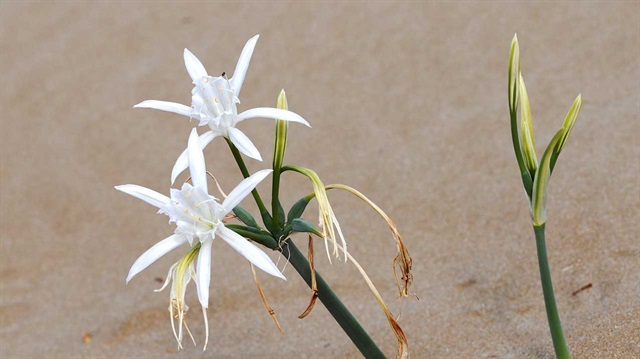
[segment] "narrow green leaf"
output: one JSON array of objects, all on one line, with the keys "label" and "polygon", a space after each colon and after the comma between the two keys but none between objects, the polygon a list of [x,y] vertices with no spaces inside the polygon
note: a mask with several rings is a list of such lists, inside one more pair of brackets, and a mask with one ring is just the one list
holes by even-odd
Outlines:
[{"label": "narrow green leaf", "polygon": [[317,229],[310,223],[302,219],[298,218],[296,218],[291,222],[292,230],[296,232],[306,232],[315,234],[321,237],[322,237],[322,233]]},{"label": "narrow green leaf", "polygon": [[280,202],[278,200],[278,209],[277,207],[278,215],[278,221],[279,227],[283,227],[285,222],[285,215],[284,210]]},{"label": "narrow green leaf", "polygon": [[241,206],[237,206],[233,209],[233,213],[237,216],[240,221],[250,227],[260,228],[260,227],[252,215],[242,207]]},{"label": "narrow green leaf", "polygon": [[287,218],[288,222],[292,222],[295,219],[301,217],[311,199],[307,196],[306,196],[297,201],[291,208],[288,213]]},{"label": "narrow green leaf", "polygon": [[256,231],[256,228],[247,227],[240,225],[229,224],[225,224],[225,227],[231,230],[244,237],[252,240],[269,248],[276,250],[278,247],[278,245],[274,238],[266,232],[259,230]]},{"label": "narrow green leaf", "polygon": [[532,202],[532,210],[533,226],[539,226],[545,224],[547,217],[546,209],[548,185],[551,173],[550,162],[555,149],[564,133],[564,129],[560,129],[550,142],[545,151],[541,159],[539,167],[534,180]]},{"label": "narrow green leaf", "polygon": [[254,227],[246,226],[238,224],[226,223],[225,226],[226,227],[230,229],[237,229],[257,234],[262,234],[269,235],[267,231],[266,233],[263,229]]},{"label": "narrow green leaf", "polygon": [[274,234],[274,229],[272,216],[266,211],[262,211],[261,213],[261,217],[265,226],[270,233]]}]

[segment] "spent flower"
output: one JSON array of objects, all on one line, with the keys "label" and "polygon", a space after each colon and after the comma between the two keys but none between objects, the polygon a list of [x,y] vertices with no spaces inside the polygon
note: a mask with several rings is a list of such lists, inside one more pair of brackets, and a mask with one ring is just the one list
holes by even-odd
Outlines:
[{"label": "spent flower", "polygon": [[[183,328],[184,326],[195,345],[195,341],[186,323],[185,315],[189,308],[186,304],[185,299],[186,289],[191,280],[195,280],[196,276],[194,262],[200,250],[200,246],[196,245],[191,248],[180,260],[170,267],[167,277],[163,286],[155,291],[159,292],[165,289],[170,281],[172,282],[170,297],[169,309],[173,333],[178,343],[178,348],[182,349]],[[177,318],[178,324],[177,332],[175,322]],[[205,324],[208,316],[204,315]],[[208,325],[204,324],[207,331],[208,331]],[[206,336],[208,339],[208,332]]]}]

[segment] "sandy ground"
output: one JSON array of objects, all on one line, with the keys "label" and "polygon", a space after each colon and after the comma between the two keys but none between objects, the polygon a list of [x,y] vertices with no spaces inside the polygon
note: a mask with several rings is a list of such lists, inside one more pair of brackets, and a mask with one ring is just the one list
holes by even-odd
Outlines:
[{"label": "sandy ground", "polygon": [[[262,34],[243,88],[241,109],[273,105],[281,87],[287,90],[290,108],[308,119],[314,128],[292,125],[286,162],[314,168],[326,183],[347,183],[367,194],[395,219],[414,259],[414,298],[404,301],[400,322],[407,334],[413,358],[552,358],[553,351],[547,325],[528,210],[510,142],[506,87],[508,49],[514,32],[519,33],[523,70],[531,99],[538,149],[541,153],[579,92],[584,98],[582,112],[551,180],[547,244],[558,304],[570,348],[575,358],[640,358],[640,140],[640,23],[638,2],[486,3],[317,3],[313,4],[97,2],[0,2],[1,53],[1,154],[0,357],[332,358],[359,357],[358,352],[320,304],[305,320],[296,319],[308,303],[309,290],[290,266],[285,268],[286,283],[261,275],[262,283],[286,333],[279,335],[261,303],[247,263],[221,242],[214,243],[210,319],[212,336],[207,352],[190,345],[178,353],[168,321],[168,294],[151,291],[180,253],[171,253],[125,286],[125,277],[136,256],[174,230],[149,205],[113,190],[114,184],[135,183],[168,193],[170,168],[185,144],[192,124],[178,115],[131,108],[146,98],[190,103],[190,82],[182,62],[182,48],[189,47],[212,73],[231,72],[245,40],[257,33]],[[357,200],[339,193],[330,195],[353,252],[396,312],[398,307],[391,263],[396,249],[384,223]],[[394,355],[396,340],[354,267],[318,256],[317,267],[389,357]],[[241,176],[222,141],[216,141],[205,150],[208,167],[229,191]],[[266,119],[240,125],[264,155],[265,163],[249,162],[251,172],[269,166],[274,123]],[[287,206],[312,189],[304,180],[292,174],[284,176],[283,200]],[[194,290],[190,287],[191,328],[202,345],[203,330]],[[303,247],[305,236],[294,238]],[[591,288],[571,294],[589,283]]]}]

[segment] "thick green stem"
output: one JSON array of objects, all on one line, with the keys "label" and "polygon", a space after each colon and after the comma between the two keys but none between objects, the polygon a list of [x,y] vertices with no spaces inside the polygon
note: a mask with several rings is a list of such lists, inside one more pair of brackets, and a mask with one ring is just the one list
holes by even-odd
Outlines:
[{"label": "thick green stem", "polygon": [[[386,358],[384,354],[373,341],[351,313],[339,299],[330,287],[316,271],[316,280],[318,292],[318,297],[323,304],[341,327],[360,351],[365,358]],[[309,263],[305,257],[293,243],[289,240],[282,248],[283,255],[288,256],[290,262],[296,270],[309,286],[311,286],[311,275]]]},{"label": "thick green stem", "polygon": [[[250,175],[248,170],[242,158],[241,154],[237,148],[229,139],[225,137],[226,142],[227,142],[232,153],[239,167],[244,178],[248,178]],[[258,206],[261,213],[263,215],[268,212],[256,188],[251,192],[255,201]]]},{"label": "thick green stem", "polygon": [[545,237],[545,225],[543,224],[540,226],[534,226],[537,248],[538,259],[542,286],[546,310],[551,334],[557,359],[569,359],[570,355],[566,345],[557,308],[556,304],[546,250]]},{"label": "thick green stem", "polygon": [[[315,272],[317,290],[319,299],[356,346],[366,358],[386,358],[384,354],[373,341],[351,313],[340,300],[330,287],[319,274]],[[274,154],[274,166],[272,193],[273,221],[267,221],[270,216],[258,192],[254,189],[252,193],[255,201],[258,206],[266,226],[270,228],[271,234],[282,233],[281,222],[281,209],[279,201],[279,185],[281,172],[286,169],[281,167],[286,141],[286,122],[278,121],[277,132]],[[227,225],[234,231],[261,244],[274,250],[279,250],[288,257],[292,265],[309,286],[312,287],[310,265],[306,258],[290,240],[285,241],[283,246],[279,246],[277,238],[269,236],[264,233],[258,233],[246,227],[237,225]],[[226,139],[236,161],[244,177],[249,177],[249,173],[240,153],[230,140]]]}]

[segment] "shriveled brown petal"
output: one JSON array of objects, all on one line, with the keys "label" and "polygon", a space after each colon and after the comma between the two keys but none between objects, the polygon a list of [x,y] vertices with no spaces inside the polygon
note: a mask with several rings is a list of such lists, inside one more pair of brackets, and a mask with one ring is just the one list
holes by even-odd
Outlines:
[{"label": "shriveled brown petal", "polygon": [[313,238],[311,234],[309,236],[308,256],[308,260],[310,265],[311,281],[311,285],[312,295],[308,306],[303,313],[298,316],[298,318],[303,319],[309,314],[310,314],[315,305],[316,301],[318,297],[318,293],[314,266],[313,247]]},{"label": "shriveled brown petal", "polygon": [[348,259],[354,264],[369,287],[376,300],[386,316],[392,330],[393,330],[398,342],[397,359],[409,359],[410,357],[408,349],[408,341],[406,335],[393,315],[384,302],[380,294],[375,286],[364,270],[359,264],[351,255],[347,253]]},{"label": "shriveled brown petal", "polygon": [[351,187],[340,184],[332,184],[325,187],[326,190],[335,189],[340,189],[348,192],[354,195],[363,201],[377,212],[387,223],[394,239],[396,243],[397,251],[397,255],[394,259],[393,263],[394,275],[395,273],[399,294],[402,297],[406,297],[410,295],[410,287],[413,280],[413,276],[411,272],[412,264],[412,259],[406,247],[402,238],[397,229],[396,225],[384,211],[372,201],[359,191]]},{"label": "shriveled brown petal", "polygon": [[276,326],[282,335],[284,333],[279,323],[275,314],[275,312],[269,304],[262,288],[260,284],[253,264],[250,264],[254,279],[255,282],[262,300],[269,314],[272,318]]}]

